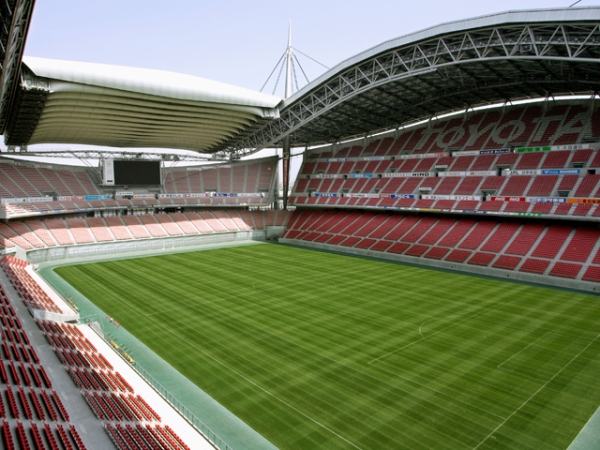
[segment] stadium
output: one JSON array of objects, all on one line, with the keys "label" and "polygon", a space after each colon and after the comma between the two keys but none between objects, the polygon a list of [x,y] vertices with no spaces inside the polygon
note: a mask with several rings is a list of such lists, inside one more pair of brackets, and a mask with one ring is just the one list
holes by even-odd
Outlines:
[{"label": "stadium", "polygon": [[[403,449],[593,449],[600,440],[600,99],[600,7],[510,11],[444,23],[382,43],[345,60],[285,98],[188,75],[157,70],[24,56],[35,0],[9,0],[1,4],[0,128],[7,150],[0,153],[0,435],[6,449]],[[98,146],[79,150],[38,149],[45,144]],[[302,161],[297,177],[291,177],[290,161],[300,148]],[[259,156],[264,149],[279,149],[275,156]]]}]

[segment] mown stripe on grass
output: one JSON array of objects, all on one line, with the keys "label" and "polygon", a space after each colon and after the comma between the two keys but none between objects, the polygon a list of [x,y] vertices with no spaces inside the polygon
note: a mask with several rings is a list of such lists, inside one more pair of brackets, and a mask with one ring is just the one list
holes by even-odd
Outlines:
[{"label": "mown stripe on grass", "polygon": [[[498,437],[512,448],[565,448],[600,402],[600,390],[583,387],[595,377],[600,349],[595,343],[548,383],[497,367],[548,331],[590,340],[599,332],[600,305],[595,298],[578,294],[282,246],[262,245],[58,268],[57,272],[194,382],[282,449],[313,448],[472,448],[489,435],[486,445]],[[519,408],[536,390],[543,404],[532,401]],[[535,365],[535,354],[524,355]],[[572,402],[579,405],[576,411],[570,410]],[[494,436],[489,433],[501,424]]]}]

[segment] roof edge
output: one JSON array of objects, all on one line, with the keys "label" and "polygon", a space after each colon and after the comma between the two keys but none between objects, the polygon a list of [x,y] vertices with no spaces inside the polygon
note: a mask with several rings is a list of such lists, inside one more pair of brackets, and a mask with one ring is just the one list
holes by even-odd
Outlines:
[{"label": "roof edge", "polygon": [[290,97],[284,100],[280,106],[281,110],[292,104],[322,83],[329,79],[336,74],[361,61],[368,59],[397,47],[408,45],[443,34],[483,28],[505,24],[514,24],[527,22],[538,23],[559,21],[564,22],[600,21],[600,6],[591,6],[589,7],[518,10],[512,10],[443,23],[395,38],[386,41],[344,60],[317,78]]},{"label": "roof edge", "polygon": [[176,99],[230,104],[273,109],[281,102],[281,98],[244,88],[190,75],[160,70],[102,64],[50,59],[24,56],[23,61],[36,76],[49,79],[114,89]]}]

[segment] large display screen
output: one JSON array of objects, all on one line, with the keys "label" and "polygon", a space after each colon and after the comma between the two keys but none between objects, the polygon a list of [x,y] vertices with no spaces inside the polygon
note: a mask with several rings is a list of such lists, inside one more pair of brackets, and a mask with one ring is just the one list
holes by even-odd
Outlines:
[{"label": "large display screen", "polygon": [[137,160],[114,160],[114,181],[115,185],[125,185],[129,186],[138,185],[161,185],[161,161]]}]

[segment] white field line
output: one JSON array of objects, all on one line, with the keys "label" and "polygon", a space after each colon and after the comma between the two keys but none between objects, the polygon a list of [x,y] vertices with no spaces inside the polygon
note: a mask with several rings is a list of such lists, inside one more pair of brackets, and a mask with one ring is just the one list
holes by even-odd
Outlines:
[{"label": "white field line", "polygon": [[[433,333],[427,336],[428,339],[459,324],[478,316],[487,312],[496,307],[494,305],[490,308],[479,312],[470,316],[468,316],[461,320],[453,323],[448,326]],[[422,341],[422,340],[426,339],[425,337],[421,337],[421,338],[414,341],[401,347],[391,351],[383,355],[368,362],[367,364],[371,365],[373,363],[390,355],[400,351]]]},{"label": "white field line", "polygon": [[[216,298],[213,300],[202,300],[201,298],[199,303],[188,303],[183,305],[152,313],[143,314],[141,311],[140,314],[150,318],[150,316],[175,312],[183,309],[187,310],[196,306],[202,307],[203,306],[235,299],[243,295],[244,293],[251,292],[249,286],[243,292],[227,297]],[[314,316],[316,325],[317,322],[321,324],[320,326],[329,329],[326,325],[328,316],[323,313],[320,317]],[[351,310],[344,313],[339,312],[341,316],[344,315],[352,317],[355,311],[359,310],[360,306],[351,306]],[[337,282],[332,285],[323,287],[322,290],[328,290],[337,289],[338,287]],[[231,312],[221,312],[220,315],[230,315],[233,313]],[[330,344],[345,348],[344,346],[334,343]],[[309,284],[310,283],[305,281],[296,284]],[[263,330],[273,334],[274,330]],[[364,301],[371,303],[378,303],[375,301]],[[253,288],[256,289],[255,285],[256,281],[253,284]],[[242,317],[245,317],[241,314],[236,314]],[[283,334],[275,332],[276,335]],[[280,289],[280,286],[275,286],[279,289]],[[292,328],[296,329],[299,327],[294,327]]]},{"label": "white field line", "polygon": [[246,377],[234,369],[211,355],[195,345],[194,343],[182,337],[168,327],[157,321],[151,318],[158,325],[166,330],[170,333],[194,348],[217,363],[230,371],[278,401],[311,421],[330,433],[334,435],[353,447],[359,450],[363,450],[352,442],[337,433],[297,408],[288,403],[250,379]]},{"label": "white field line", "polygon": [[[269,391],[204,351],[195,345],[194,343],[182,338],[175,332],[150,316],[150,318],[156,323],[170,333],[176,336],[186,342],[194,348],[256,387],[267,394],[288,407],[357,449],[362,450],[356,445],[327,427],[308,415],[278,397]],[[455,401],[462,403],[468,406],[499,418],[503,419],[503,422],[472,450],[476,449],[507,421],[544,387],[553,379],[600,336],[600,334],[591,342],[557,373],[507,418],[505,418],[496,414],[445,394],[437,390],[401,376],[388,370],[378,367],[380,369],[406,381],[420,386],[431,391]],[[499,303],[490,308],[467,317],[444,328],[432,334],[428,338],[440,333],[454,326],[485,313],[498,306]],[[370,365],[376,361],[419,342],[425,338],[423,338],[387,353],[367,363]],[[309,284],[309,281],[300,281],[292,284],[297,285]],[[272,287],[281,288],[272,282],[265,282]],[[224,299],[218,299],[204,303],[210,303],[217,302]],[[100,285],[94,279],[94,284]],[[189,306],[183,306],[180,308],[189,308]],[[168,311],[174,311],[173,307]],[[229,298],[239,297],[238,295]],[[327,287],[331,290],[331,285]],[[423,323],[421,327],[429,321]],[[260,280],[262,283],[266,280]]]},{"label": "white field line", "polygon": [[[358,450],[364,450],[337,433],[302,411],[296,408],[261,386],[234,369],[198,347],[192,342],[183,338],[175,332],[154,318],[149,316],[149,318],[159,326],[163,328],[179,339],[187,343],[191,346],[217,363],[267,394],[288,407],[342,440]],[[89,280],[102,289],[105,287],[95,280]],[[130,308],[139,311],[141,309],[130,306]]]},{"label": "white field line", "polygon": [[591,341],[581,350],[568,362],[557,372],[547,381],[539,388],[527,399],[514,411],[506,418],[494,429],[471,450],[476,450],[495,433],[510,419],[517,413],[530,401],[551,382],[559,375],[576,359],[590,346],[600,337],[600,334],[599,334]]},{"label": "white field line", "polygon": [[497,417],[501,419],[505,419],[505,417],[499,415],[487,410],[472,404],[451,396],[440,391],[408,378],[402,376],[392,371],[382,368],[377,368],[391,374],[398,378],[402,379],[410,383],[415,384],[421,387],[434,392],[453,401],[459,402],[490,415]]},{"label": "white field line", "polygon": [[[554,332],[552,331],[548,331],[542,335],[537,338],[528,345],[511,356],[499,365],[497,366],[498,370],[502,366],[521,353],[531,346],[537,343],[541,339],[550,334],[551,334],[568,338],[572,340],[576,339],[585,342],[593,342],[581,338],[563,334]],[[502,369],[507,371],[515,373],[519,373],[519,372],[507,369]],[[528,377],[528,378],[536,379],[532,377]],[[521,375],[526,377],[526,375]]]},{"label": "white field line", "polygon": [[212,300],[206,301],[202,299],[199,303],[189,304],[183,305],[152,313],[141,314],[148,317],[159,314],[164,314],[178,311],[182,309],[188,310],[196,306],[202,306],[220,302],[225,301],[231,300],[240,296],[238,295],[225,298],[219,298]]},{"label": "white field line", "polygon": [[420,337],[424,339],[425,337],[422,333],[422,328],[425,324],[441,318],[445,318],[460,317],[460,315],[449,315],[445,316],[440,316],[431,318],[425,321],[420,325],[419,330]]},{"label": "white field line", "polygon": [[513,358],[515,357],[527,349],[549,333],[551,332],[547,332],[540,336],[525,347],[514,354],[497,366],[498,369]]}]

